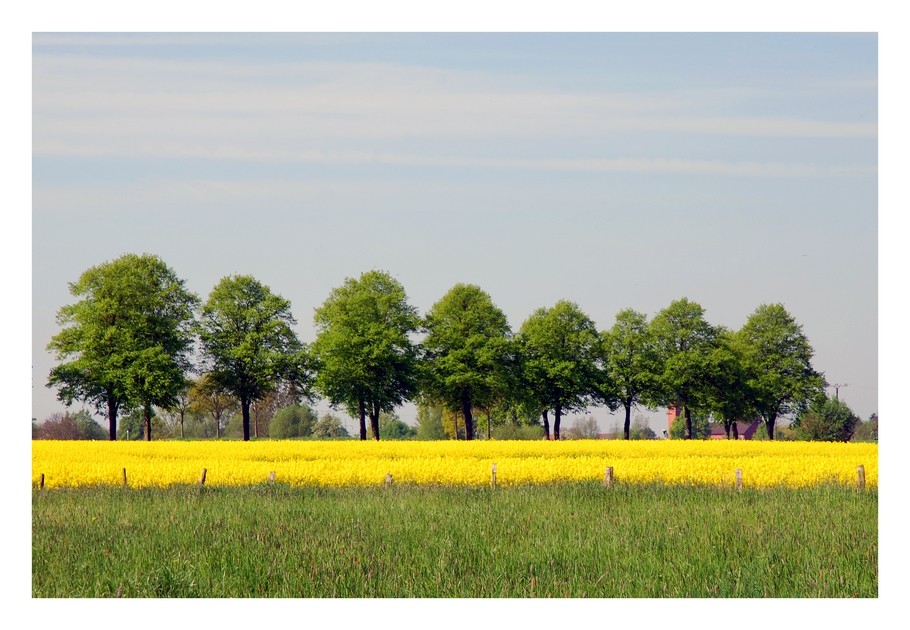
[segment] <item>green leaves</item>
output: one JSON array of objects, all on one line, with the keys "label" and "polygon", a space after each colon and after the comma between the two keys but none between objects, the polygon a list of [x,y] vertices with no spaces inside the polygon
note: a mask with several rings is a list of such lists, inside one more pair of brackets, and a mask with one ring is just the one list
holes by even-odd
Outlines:
[{"label": "green leaves", "polygon": [[419,322],[416,308],[410,305],[402,285],[388,274],[380,271],[368,271],[355,280],[348,278],[343,285],[334,289],[320,308],[316,309],[314,320],[318,333],[312,351],[318,366],[317,388],[335,405],[342,405],[354,416],[360,415],[361,410],[369,409],[374,416],[380,411],[390,412],[417,392],[417,352],[409,336],[417,330]]},{"label": "green leaves", "polygon": [[58,388],[58,398],[68,404],[75,400],[95,404],[97,411],[108,414],[112,439],[116,434],[116,414],[118,409],[171,404],[183,385],[183,374],[189,365],[188,355],[192,348],[193,313],[199,298],[184,289],[184,283],[160,258],[150,255],[127,254],[115,260],[87,269],[70,288],[70,292],[81,300],[60,309],[56,318],[63,328],[47,346],[63,362],[51,371],[47,386]]},{"label": "green leaves", "polygon": [[275,388],[280,380],[293,379],[300,385],[306,385],[310,380],[304,355],[304,347],[291,327],[297,323],[291,313],[289,301],[278,295],[252,277],[243,275],[223,278],[212,291],[202,310],[201,318],[197,329],[202,347],[202,358],[212,382],[217,388],[238,398],[243,412],[244,439],[249,439],[249,403],[260,399]]}]

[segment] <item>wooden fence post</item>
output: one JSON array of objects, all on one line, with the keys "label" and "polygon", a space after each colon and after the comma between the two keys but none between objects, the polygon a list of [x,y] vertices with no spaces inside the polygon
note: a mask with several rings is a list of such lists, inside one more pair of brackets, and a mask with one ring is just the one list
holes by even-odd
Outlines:
[{"label": "wooden fence post", "polygon": [[207,470],[208,469],[204,468],[202,470],[201,476],[199,480],[199,484],[200,486],[204,486],[206,478]]},{"label": "wooden fence post", "polygon": [[742,469],[736,469],[735,474],[735,480],[736,490],[741,491],[743,486],[742,477]]},{"label": "wooden fence post", "polygon": [[45,481],[45,475],[42,473],[40,476],[39,486],[39,490],[43,490],[44,489]]},{"label": "wooden fence post", "polygon": [[126,468],[122,468],[122,487],[124,488],[128,487],[127,479],[127,475]]},{"label": "wooden fence post", "polygon": [[863,464],[857,467],[858,483],[858,490],[865,490],[865,473]]},{"label": "wooden fence post", "polygon": [[491,485],[494,489],[495,488],[497,484],[497,473],[496,464],[494,463],[492,464]]},{"label": "wooden fence post", "polygon": [[608,488],[613,486],[614,480],[614,470],[612,466],[610,466],[605,468],[605,475],[603,485]]},{"label": "wooden fence post", "polygon": [[275,471],[271,471],[269,475],[269,481],[273,483],[274,483],[276,478],[276,474]]},{"label": "wooden fence post", "polygon": [[384,484],[387,487],[391,487],[393,482],[393,478],[391,473],[387,473]]}]

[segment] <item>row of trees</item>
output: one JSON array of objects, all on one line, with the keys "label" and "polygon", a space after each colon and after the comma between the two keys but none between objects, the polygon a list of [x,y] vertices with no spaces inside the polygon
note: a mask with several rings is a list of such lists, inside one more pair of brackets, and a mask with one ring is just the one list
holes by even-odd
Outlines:
[{"label": "row of trees", "polygon": [[726,424],[760,414],[772,439],[777,418],[798,412],[823,395],[824,377],[811,366],[812,349],[800,326],[780,304],[759,306],[739,332],[708,324],[701,306],[685,298],[676,300],[649,321],[645,315],[628,308],[620,312],[611,328],[602,332],[576,304],[563,300],[534,312],[515,333],[489,295],[476,285],[457,284],[422,317],[408,301],[402,285],[384,271],[369,271],[336,287],[314,314],[317,338],[308,348],[297,338],[289,302],[250,276],[223,277],[204,304],[185,288],[184,282],[157,256],[129,254],[85,271],[69,291],[80,300],[59,310],[60,331],[48,344],[61,363],[50,372],[48,383],[68,405],[77,399],[108,415],[110,439],[116,439],[117,412],[140,410],[149,440],[154,407],[174,412],[189,404],[188,374],[197,373],[196,396],[212,400],[212,411],[235,400],[241,412],[244,439],[249,440],[251,407],[280,391],[289,405],[321,395],[359,420],[360,439],[367,440],[367,417],[373,439],[380,439],[380,417],[407,401],[417,401],[423,409],[438,408],[471,440],[482,425],[489,436],[495,423],[543,424],[545,437],[559,439],[562,416],[596,405],[625,410],[624,437],[629,440],[632,409],[678,405],[684,410],[687,437],[692,438],[692,413],[711,414]]}]

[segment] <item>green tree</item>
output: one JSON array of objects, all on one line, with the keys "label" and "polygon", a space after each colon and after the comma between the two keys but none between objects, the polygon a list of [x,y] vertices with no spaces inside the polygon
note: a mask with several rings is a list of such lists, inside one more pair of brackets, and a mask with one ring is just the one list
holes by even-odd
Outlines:
[{"label": "green tree", "polygon": [[276,388],[282,380],[291,380],[303,391],[308,390],[310,379],[309,365],[305,349],[292,328],[296,323],[290,309],[290,303],[250,276],[224,277],[215,287],[203,307],[198,330],[202,348],[203,362],[214,387],[235,397],[240,402],[244,442],[250,438],[250,406]]},{"label": "green tree", "polygon": [[716,345],[708,356],[705,364],[708,389],[708,410],[723,424],[727,439],[738,439],[737,421],[745,421],[754,417],[751,392],[744,363],[742,346],[736,335],[725,328],[717,327]]},{"label": "green tree", "polygon": [[850,439],[853,441],[871,441],[878,442],[878,436],[877,432],[878,426],[878,417],[876,413],[870,415],[869,421],[860,422],[856,425],[853,437]]},{"label": "green tree", "polygon": [[694,414],[687,418],[681,416],[674,419],[670,426],[669,435],[670,439],[708,439],[711,433],[711,428],[708,416],[698,414]]},{"label": "green tree", "polygon": [[328,413],[323,415],[313,427],[312,436],[316,438],[346,438],[350,436],[341,419],[334,415]]},{"label": "green tree", "polygon": [[558,440],[562,415],[567,412],[583,412],[597,395],[602,378],[598,373],[597,364],[599,349],[599,337],[593,322],[576,304],[562,300],[551,308],[539,308],[523,323],[518,335],[523,353],[525,374],[533,396],[543,409],[543,419],[545,434],[549,440],[548,410],[554,410],[553,438]]},{"label": "green tree", "polygon": [[631,415],[632,409],[653,397],[660,364],[651,329],[648,324],[646,315],[630,309],[624,309],[617,314],[615,322],[611,329],[601,334],[602,359],[604,364],[601,400],[612,409],[620,405],[626,410],[623,431],[625,439],[631,439]]},{"label": "green tree", "polygon": [[442,406],[429,404],[421,402],[417,406],[417,432],[416,437],[420,440],[441,440],[446,439],[446,434],[443,425],[443,410]]},{"label": "green tree", "polygon": [[284,439],[300,437],[307,437],[312,434],[318,419],[316,413],[308,406],[295,404],[279,409],[272,418],[268,428],[269,436],[276,439]]},{"label": "green tree", "polygon": [[457,284],[432,307],[425,320],[426,337],[423,343],[423,388],[427,399],[439,402],[450,412],[460,412],[463,421],[466,439],[471,440],[475,435],[473,408],[489,405],[500,393],[505,382],[504,371],[509,370],[511,346],[509,326],[504,313],[494,305],[489,295],[476,285]]},{"label": "green tree", "polygon": [[855,428],[861,421],[844,402],[834,398],[825,397],[813,401],[806,410],[798,415],[792,424],[795,429],[797,439],[816,441],[828,441],[847,442],[853,439]]},{"label": "green tree", "polygon": [[813,400],[824,396],[825,377],[813,368],[811,362],[813,350],[801,327],[781,304],[760,305],[737,334],[743,353],[743,363],[754,407],[765,423],[769,438],[773,441],[776,420],[780,417],[803,412]]},{"label": "green tree", "polygon": [[369,414],[373,439],[380,439],[379,415],[383,412],[390,412],[417,392],[417,350],[408,336],[418,329],[419,318],[415,307],[409,305],[402,285],[387,273],[373,270],[362,274],[358,280],[347,278],[343,285],[333,290],[322,306],[316,310],[314,320],[317,330],[313,351],[318,364],[317,388],[335,405],[343,405],[351,415],[360,418],[360,440],[366,440],[365,416]]},{"label": "green tree", "polygon": [[62,363],[50,371],[47,387],[57,387],[59,399],[69,405],[75,400],[94,405],[97,411],[108,417],[109,439],[115,440],[117,435],[117,414],[120,409],[140,408],[145,412],[146,434],[151,440],[151,406],[171,406],[182,386],[185,372],[189,367],[188,355],[192,348],[193,311],[199,299],[185,289],[184,283],[158,256],[127,254],[117,259],[88,269],[69,288],[72,295],[81,299],[74,304],[61,307],[56,319],[63,328],[47,345]]},{"label": "green tree", "polygon": [[207,415],[212,418],[215,438],[220,438],[223,430],[228,420],[238,408],[239,403],[235,398],[225,392],[213,378],[207,373],[192,383],[188,392],[190,407],[191,412],[202,415]]},{"label": "green tree", "polygon": [[715,347],[716,331],[704,318],[704,309],[696,303],[683,298],[673,302],[658,313],[652,321],[651,328],[655,342],[660,366],[655,399],[662,405],[677,405],[683,408],[685,420],[685,435],[688,440],[694,437],[692,424],[692,409],[706,409],[710,394],[707,364],[711,353]]},{"label": "green tree", "polygon": [[417,429],[407,424],[400,420],[397,415],[387,412],[383,412],[380,416],[380,432],[382,439],[393,440],[411,439],[416,435]]},{"label": "green tree", "polygon": [[633,423],[630,432],[630,439],[635,440],[656,439],[657,435],[654,430],[650,428],[645,417],[640,415],[637,415]]}]

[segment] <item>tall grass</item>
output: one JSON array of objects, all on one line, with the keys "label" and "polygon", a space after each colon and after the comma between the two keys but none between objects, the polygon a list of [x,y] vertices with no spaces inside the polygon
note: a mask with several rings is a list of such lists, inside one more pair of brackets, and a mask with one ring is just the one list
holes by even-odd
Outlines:
[{"label": "tall grass", "polygon": [[618,486],[608,490],[594,483],[497,489],[456,487],[326,488],[290,488],[282,485],[128,490],[100,488],[35,492],[33,496],[33,596],[38,597],[590,597],[875,597],[877,593],[877,493],[833,487],[736,491],[710,487]]}]

